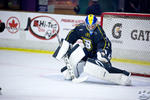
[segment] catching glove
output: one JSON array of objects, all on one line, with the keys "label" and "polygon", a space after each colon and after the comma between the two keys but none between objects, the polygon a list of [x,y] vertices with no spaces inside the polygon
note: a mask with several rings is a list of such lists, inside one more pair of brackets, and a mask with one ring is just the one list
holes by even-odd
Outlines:
[{"label": "catching glove", "polygon": [[97,54],[97,59],[101,61],[106,63],[110,61],[107,60],[109,60],[107,56],[108,55],[106,55],[104,50],[100,51],[98,51]]}]

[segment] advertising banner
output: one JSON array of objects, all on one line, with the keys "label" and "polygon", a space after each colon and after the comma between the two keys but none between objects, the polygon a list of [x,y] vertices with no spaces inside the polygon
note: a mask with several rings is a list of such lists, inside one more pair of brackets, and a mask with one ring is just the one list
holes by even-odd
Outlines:
[{"label": "advertising banner", "polygon": [[28,21],[26,23],[26,31],[25,29],[26,35],[26,39],[29,40],[35,40],[40,41],[47,40],[51,40],[51,42],[56,42],[57,40],[56,35],[59,35],[60,38],[65,38],[67,34],[68,34],[70,30],[74,28],[77,24],[82,23],[84,22],[85,16],[80,16],[66,15],[50,14],[40,14],[28,13],[27,16]]},{"label": "advertising banner", "polygon": [[[81,23],[85,23],[84,22],[86,16],[82,16],[66,15],[53,14],[41,13],[32,13],[16,12],[12,12],[0,11],[1,16],[0,17],[1,23],[2,21],[5,25],[5,29],[4,30],[0,32],[0,38],[4,38],[5,39],[9,38],[14,39],[21,39],[27,41],[29,40],[30,41],[49,42],[58,42],[56,35],[59,35],[60,38],[65,38],[71,29],[75,28],[75,26]],[[98,17],[98,18],[100,22],[100,17]]]},{"label": "advertising banner", "polygon": [[22,18],[21,17],[23,13],[10,12],[4,11],[0,11],[0,16],[1,14],[0,19],[1,24],[2,22],[1,26],[2,24],[0,34],[0,38],[5,39],[19,39],[20,38],[19,35],[20,30],[22,30],[21,27],[21,26],[23,23],[22,22]]},{"label": "advertising banner", "polygon": [[104,18],[103,25],[103,27],[107,35],[110,39],[112,42],[114,48],[118,48],[125,49],[141,51],[149,51],[150,49],[150,20],[145,20],[133,19],[117,18]]}]

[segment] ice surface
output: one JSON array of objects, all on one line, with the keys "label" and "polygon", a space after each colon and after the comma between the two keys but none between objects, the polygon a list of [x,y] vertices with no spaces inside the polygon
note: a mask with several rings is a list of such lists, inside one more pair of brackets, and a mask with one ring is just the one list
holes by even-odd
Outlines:
[{"label": "ice surface", "polygon": [[110,83],[106,81],[96,79],[92,77],[91,77],[86,81],[82,83],[77,84],[70,81],[68,81],[64,80],[62,75],[60,72],[60,68],[64,66],[62,63],[57,61],[56,59],[52,58],[52,55],[46,54],[28,53],[24,52],[10,51],[6,51],[0,50],[0,86],[2,89],[2,95],[0,95],[0,100],[142,100],[140,95],[145,95],[143,96],[148,97],[144,100],[149,100],[148,98],[150,95],[150,78],[137,77],[133,76],[131,77],[132,81],[132,86],[126,86],[116,85],[112,83]]}]

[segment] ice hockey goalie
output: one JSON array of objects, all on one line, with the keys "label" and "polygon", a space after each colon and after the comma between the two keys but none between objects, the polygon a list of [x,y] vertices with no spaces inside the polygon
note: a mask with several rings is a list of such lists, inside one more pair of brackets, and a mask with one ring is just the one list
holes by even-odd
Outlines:
[{"label": "ice hockey goalie", "polygon": [[[97,17],[91,14],[85,18],[85,23],[82,23],[77,26],[72,30],[69,33],[66,38],[61,40],[60,46],[58,47],[53,55],[56,59],[61,60],[59,59],[64,59],[66,66],[61,69],[61,71],[66,79],[71,80],[78,78],[79,78],[81,73],[86,73],[89,75],[96,77],[100,79],[107,80],[114,83],[122,85],[131,85],[131,81],[129,78],[131,74],[129,72],[113,67],[110,61],[111,59],[111,52],[112,54],[111,43],[109,39],[108,39],[104,31],[100,25],[98,24],[97,23]],[[82,47],[78,44],[75,44],[78,39],[81,39],[84,45],[84,47]],[[80,63],[80,67],[79,65]]]}]

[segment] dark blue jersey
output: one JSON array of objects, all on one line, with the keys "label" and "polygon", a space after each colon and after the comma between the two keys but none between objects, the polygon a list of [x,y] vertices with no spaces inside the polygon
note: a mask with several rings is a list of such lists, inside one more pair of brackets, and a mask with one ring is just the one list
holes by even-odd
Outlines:
[{"label": "dark blue jersey", "polygon": [[74,29],[70,31],[65,40],[72,44],[73,44],[79,39],[81,39],[82,40],[85,47],[84,50],[86,54],[86,56],[91,58],[97,55],[95,54],[99,51],[103,50],[107,51],[106,54],[107,56],[111,56],[111,51],[112,53],[111,47],[111,43],[109,39],[107,38],[105,33],[100,25],[97,25],[92,35],[91,36],[85,24],[79,24],[79,25],[74,28]]}]

